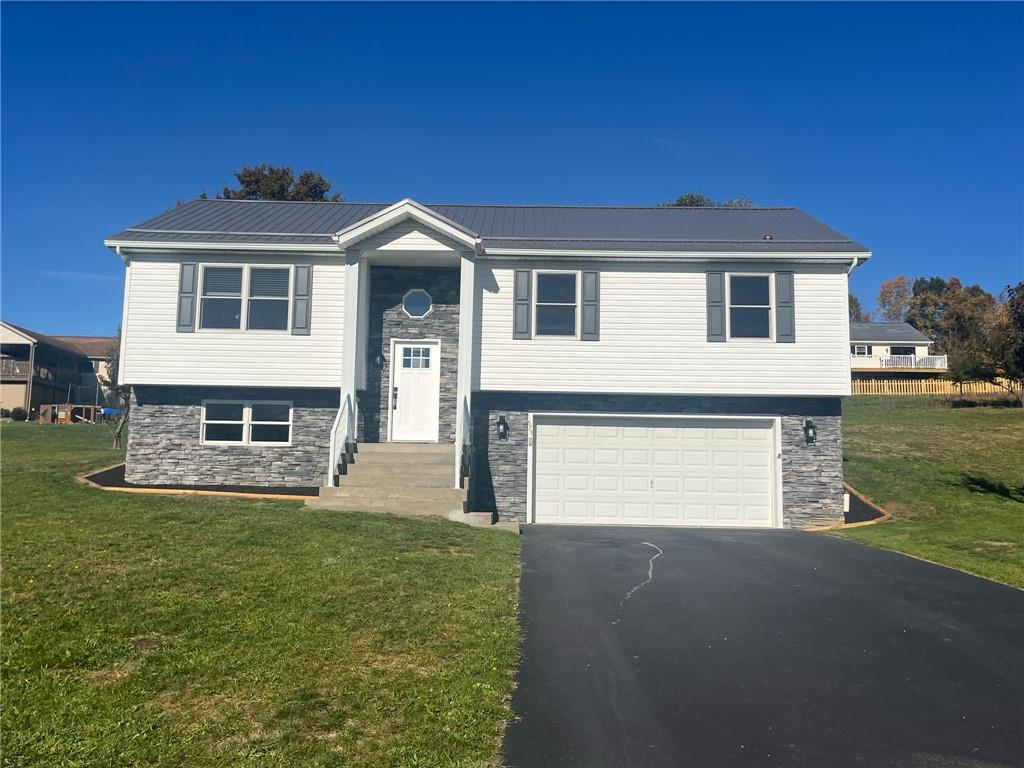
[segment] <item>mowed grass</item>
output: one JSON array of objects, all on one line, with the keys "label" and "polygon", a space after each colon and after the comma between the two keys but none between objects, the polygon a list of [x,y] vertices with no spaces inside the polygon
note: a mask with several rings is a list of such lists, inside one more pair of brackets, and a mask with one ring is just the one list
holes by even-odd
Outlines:
[{"label": "mowed grass", "polygon": [[1024,588],[1024,409],[985,407],[952,409],[939,398],[857,396],[843,402],[845,479],[894,515],[895,521],[849,530],[838,534],[864,543],[897,550]]},{"label": "mowed grass", "polygon": [[308,510],[299,503],[111,493],[78,484],[73,474],[119,460],[106,427],[4,425],[2,437],[2,765],[9,766],[488,766],[495,760],[512,688],[518,641],[516,610],[519,541],[514,534],[440,522]]}]

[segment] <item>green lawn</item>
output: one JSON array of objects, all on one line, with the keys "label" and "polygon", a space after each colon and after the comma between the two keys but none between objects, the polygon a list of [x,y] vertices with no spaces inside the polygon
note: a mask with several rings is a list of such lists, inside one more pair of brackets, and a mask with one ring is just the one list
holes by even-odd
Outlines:
[{"label": "green lawn", "polygon": [[896,521],[844,531],[839,535],[865,543],[898,550],[1024,588],[1024,410],[1004,408],[951,408],[938,398],[880,397],[847,397],[843,404],[845,471],[847,481],[893,514]]},{"label": "green lawn", "polygon": [[6,766],[488,766],[496,759],[517,657],[516,591],[519,541],[514,534],[440,522],[308,510],[298,503],[111,493],[76,484],[73,474],[117,461],[107,427],[16,425],[2,427],[2,764]]}]

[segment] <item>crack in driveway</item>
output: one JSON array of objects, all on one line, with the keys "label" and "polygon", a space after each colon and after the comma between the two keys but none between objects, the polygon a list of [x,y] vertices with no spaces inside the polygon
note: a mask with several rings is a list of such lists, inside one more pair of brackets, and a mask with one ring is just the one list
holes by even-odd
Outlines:
[{"label": "crack in driveway", "polygon": [[611,622],[613,625],[621,623],[622,617],[622,611],[625,604],[635,593],[645,586],[653,581],[654,561],[664,553],[657,545],[647,542],[641,542],[641,543],[658,551],[650,558],[648,564],[648,575],[647,579],[633,587],[628,591],[619,603],[615,620]]}]

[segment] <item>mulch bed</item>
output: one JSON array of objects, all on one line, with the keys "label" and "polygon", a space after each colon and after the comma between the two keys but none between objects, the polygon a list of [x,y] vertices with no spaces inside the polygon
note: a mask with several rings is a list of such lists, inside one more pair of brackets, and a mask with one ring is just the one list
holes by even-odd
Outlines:
[{"label": "mulch bed", "polygon": [[86,480],[105,488],[133,488],[159,490],[177,490],[214,491],[234,493],[275,494],[293,496],[298,498],[318,495],[319,489],[315,487],[250,486],[240,485],[143,485],[130,483],[125,480],[125,465],[121,464],[115,467],[99,471],[85,476]]},{"label": "mulch bed", "polygon": [[853,523],[871,521],[883,515],[875,508],[868,504],[856,495],[851,493],[850,496],[849,511],[845,514],[845,523]]}]

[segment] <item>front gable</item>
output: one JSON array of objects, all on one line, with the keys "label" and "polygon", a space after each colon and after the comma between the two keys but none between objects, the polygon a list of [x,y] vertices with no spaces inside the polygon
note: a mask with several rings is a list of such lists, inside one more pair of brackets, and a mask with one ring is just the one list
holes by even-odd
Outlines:
[{"label": "front gable", "polygon": [[477,251],[481,241],[477,234],[409,199],[405,199],[334,234],[332,238],[340,247],[348,249],[357,247],[361,250],[434,250],[451,251],[468,248]]}]

